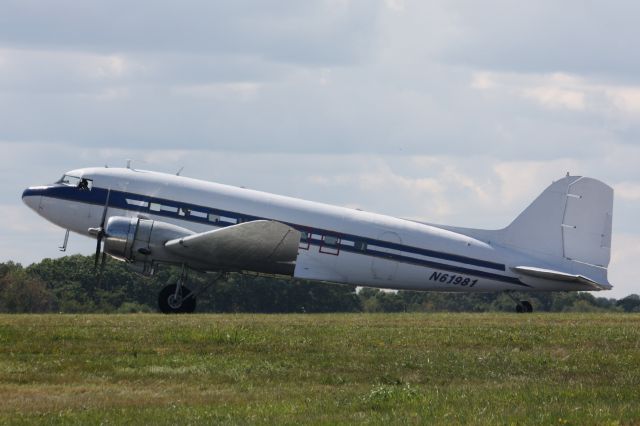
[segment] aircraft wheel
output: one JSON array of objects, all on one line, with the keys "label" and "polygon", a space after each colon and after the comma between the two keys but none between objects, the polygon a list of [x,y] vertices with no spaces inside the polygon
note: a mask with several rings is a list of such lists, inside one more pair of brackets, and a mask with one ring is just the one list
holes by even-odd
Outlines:
[{"label": "aircraft wheel", "polygon": [[159,308],[161,312],[166,314],[181,313],[190,313],[194,312],[196,305],[195,297],[190,297],[184,300],[183,297],[188,295],[192,292],[186,287],[181,285],[180,293],[177,298],[175,294],[176,290],[176,284],[166,286],[159,292],[158,302]]},{"label": "aircraft wheel", "polygon": [[521,301],[520,304],[523,308],[523,312],[529,313],[533,312],[533,308],[530,302],[525,300],[526,301]]},{"label": "aircraft wheel", "polygon": [[525,312],[525,310],[524,306],[520,303],[519,302],[516,306],[516,311],[517,313],[521,313]]}]

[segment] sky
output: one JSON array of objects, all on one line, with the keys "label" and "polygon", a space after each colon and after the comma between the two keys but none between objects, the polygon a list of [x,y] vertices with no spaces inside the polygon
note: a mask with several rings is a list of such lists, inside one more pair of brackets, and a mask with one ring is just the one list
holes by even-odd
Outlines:
[{"label": "sky", "polygon": [[0,261],[12,260],[26,265],[50,257],[94,251],[91,239],[72,234],[67,253],[57,251],[65,232],[43,220],[21,203],[20,194],[27,186],[54,182],[67,170],[89,166],[123,166],[131,158],[133,167],[174,173],[184,166],[183,175],[429,222],[491,229],[504,227],[550,183],[568,173],[601,179],[614,188],[613,245],[609,278],[615,289],[597,295],[617,298],[640,292],[635,263],[640,257],[640,60],[638,53],[640,3],[632,1],[542,0],[534,2],[450,0],[253,0],[185,0],[178,2],[103,0],[0,0],[0,216]]}]

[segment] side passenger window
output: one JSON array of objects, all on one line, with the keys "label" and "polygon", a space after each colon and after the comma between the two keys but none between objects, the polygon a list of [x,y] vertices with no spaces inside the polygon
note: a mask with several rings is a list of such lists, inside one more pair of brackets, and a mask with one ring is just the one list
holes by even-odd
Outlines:
[{"label": "side passenger window", "polygon": [[308,250],[310,246],[310,233],[306,231],[301,231],[301,236],[299,244],[299,248],[301,249]]},{"label": "side passenger window", "polygon": [[322,242],[319,251],[322,253],[337,255],[339,254],[340,246],[340,238],[336,236],[328,235],[324,235],[322,238]]}]

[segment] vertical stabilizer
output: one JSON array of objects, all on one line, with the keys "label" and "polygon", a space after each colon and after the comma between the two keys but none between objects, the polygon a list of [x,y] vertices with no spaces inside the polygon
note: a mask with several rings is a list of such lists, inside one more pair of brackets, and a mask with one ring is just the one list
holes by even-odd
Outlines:
[{"label": "vertical stabilizer", "polygon": [[610,261],[613,197],[613,189],[600,181],[588,177],[568,176],[551,185],[506,228],[502,232],[502,243],[531,253],[568,259],[577,262],[606,268]]}]

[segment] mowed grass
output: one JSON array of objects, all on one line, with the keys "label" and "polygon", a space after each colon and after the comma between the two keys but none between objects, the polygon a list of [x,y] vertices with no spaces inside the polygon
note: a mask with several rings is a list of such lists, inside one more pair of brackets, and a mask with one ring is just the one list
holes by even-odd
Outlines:
[{"label": "mowed grass", "polygon": [[488,424],[640,424],[640,315],[620,314],[374,314],[278,315],[6,315],[0,316],[0,423],[148,424],[258,423],[281,424],[316,423]]}]

